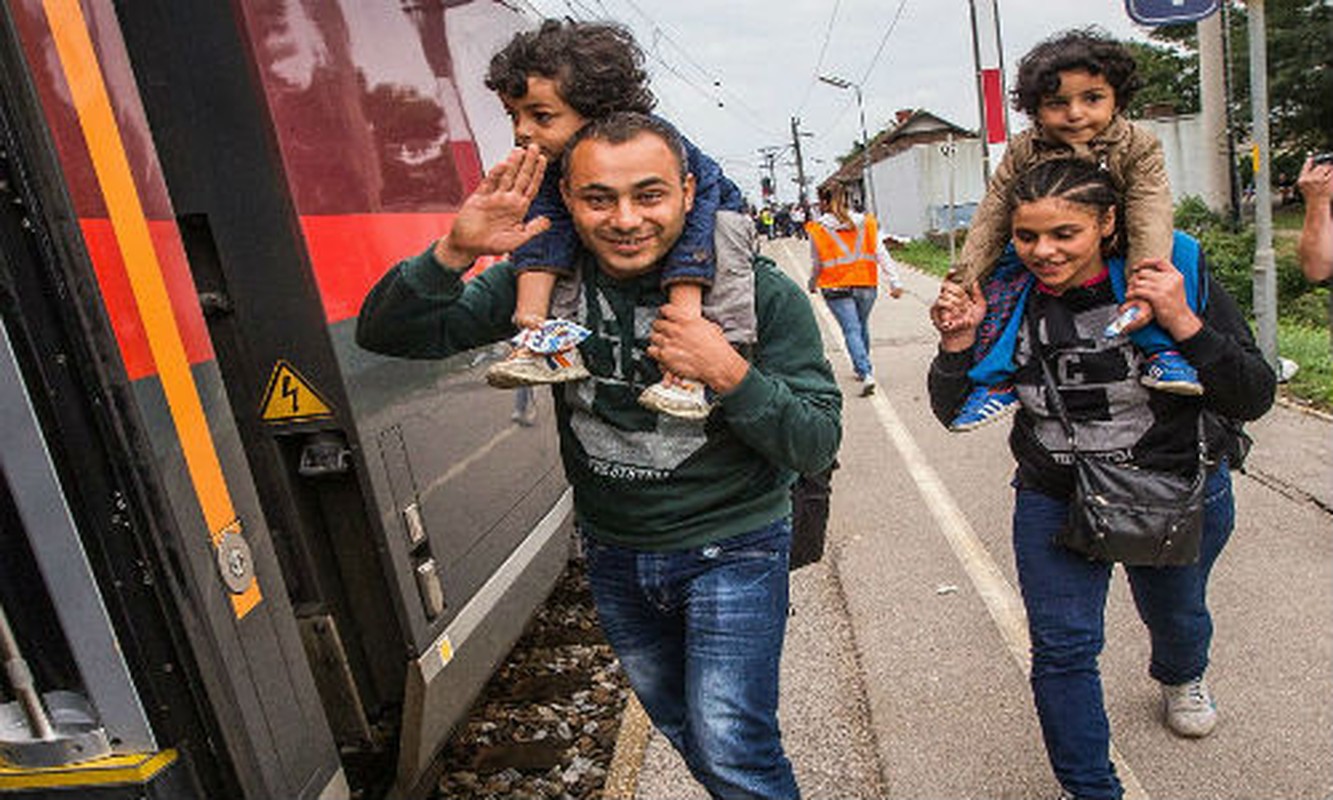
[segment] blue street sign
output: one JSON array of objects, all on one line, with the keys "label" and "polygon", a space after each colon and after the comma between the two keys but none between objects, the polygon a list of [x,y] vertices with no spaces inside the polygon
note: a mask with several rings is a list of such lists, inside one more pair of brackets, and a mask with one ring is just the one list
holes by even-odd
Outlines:
[{"label": "blue street sign", "polygon": [[1156,26],[1188,22],[1196,22],[1206,18],[1220,9],[1220,0],[1126,0],[1126,9],[1130,18],[1141,25]]}]

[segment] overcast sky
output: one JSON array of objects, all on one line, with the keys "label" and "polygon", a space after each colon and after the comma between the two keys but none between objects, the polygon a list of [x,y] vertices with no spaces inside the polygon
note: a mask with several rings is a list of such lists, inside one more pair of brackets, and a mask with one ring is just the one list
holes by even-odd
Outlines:
[{"label": "overcast sky", "polygon": [[[566,0],[527,0],[541,15],[610,18],[629,25],[649,55],[649,65],[661,115],[678,125],[700,148],[714,157],[752,200],[758,198],[760,148],[791,143],[790,118],[800,117],[803,149],[808,176],[816,182],[837,169],[836,157],[861,138],[854,92],[817,82],[818,74],[839,76],[862,85],[867,127],[872,138],[902,108],[922,108],[972,130],[979,124],[968,0]],[[1053,32],[1096,23],[1120,38],[1146,39],[1146,32],[1128,19],[1123,0],[998,0],[1004,63],[1008,76],[1029,47]],[[795,199],[794,168],[778,167],[779,198]],[[982,33],[984,51],[994,38],[994,25]],[[1012,111],[1011,128],[1025,123]],[[779,164],[793,160],[789,151],[780,155]]]}]

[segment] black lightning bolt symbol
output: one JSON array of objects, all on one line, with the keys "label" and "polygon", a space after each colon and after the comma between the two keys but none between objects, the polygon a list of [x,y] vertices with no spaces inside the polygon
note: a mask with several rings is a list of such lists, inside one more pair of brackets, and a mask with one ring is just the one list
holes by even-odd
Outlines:
[{"label": "black lightning bolt symbol", "polygon": [[290,375],[285,374],[282,376],[281,397],[291,397],[292,413],[294,414],[298,413],[298,407],[299,387],[293,387]]}]

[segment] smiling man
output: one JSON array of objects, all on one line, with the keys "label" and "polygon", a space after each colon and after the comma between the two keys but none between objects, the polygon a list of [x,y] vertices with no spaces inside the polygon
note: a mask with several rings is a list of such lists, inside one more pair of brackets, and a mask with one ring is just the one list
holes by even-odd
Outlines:
[{"label": "smiling man", "polygon": [[[579,347],[590,378],[553,387],[565,474],[574,488],[575,509],[599,619],[646,711],[714,798],[794,798],[800,795],[783,751],[777,722],[778,676],[788,605],[787,565],[791,536],[789,487],[796,473],[817,473],[829,467],[840,440],[841,400],[805,293],[766,259],[755,257],[751,294],[758,325],[756,343],[744,356],[728,343],[715,323],[673,311],[660,284],[661,261],[681,234],[694,191],[679,137],[667,124],[628,112],[591,123],[571,141],[564,155],[562,194],[585,250],[577,260],[581,290],[576,320],[593,332]],[[451,232],[425,253],[395,266],[366,297],[358,323],[357,343],[370,350],[403,357],[438,358],[514,334],[515,274],[510,264],[499,263],[465,284],[461,276],[479,256],[505,254],[544,228],[542,221],[522,221],[543,174],[545,159],[535,146],[516,151],[492,171],[460,210]],[[638,392],[658,378],[658,364],[682,377],[703,382],[719,399],[707,420],[685,420],[649,411],[637,403]]]}]

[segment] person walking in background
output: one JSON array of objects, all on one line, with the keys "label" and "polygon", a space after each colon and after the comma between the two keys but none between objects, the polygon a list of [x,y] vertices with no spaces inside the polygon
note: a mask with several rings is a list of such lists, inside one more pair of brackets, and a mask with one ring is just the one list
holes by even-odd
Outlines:
[{"label": "person walking in background", "polygon": [[1307,158],[1296,183],[1305,200],[1305,218],[1297,249],[1303,271],[1307,279],[1315,282],[1333,279],[1333,155],[1326,154],[1322,156]]},{"label": "person walking in background", "polygon": [[874,392],[877,385],[870,353],[871,346],[869,317],[877,297],[879,271],[883,271],[889,282],[891,298],[900,298],[903,291],[898,269],[880,240],[877,221],[873,215],[864,215],[849,210],[845,190],[841,185],[833,184],[819,189],[821,216],[805,225],[811,244],[812,270],[808,284],[809,292],[819,291],[840,326],[856,377],[861,384],[861,394],[866,397]]},{"label": "person walking in background", "polygon": [[805,227],[807,221],[805,208],[799,203],[792,206],[790,211],[792,228],[794,235],[801,239],[806,239],[808,236]]},{"label": "person walking in background", "polygon": [[[1231,533],[1235,516],[1229,469],[1243,466],[1239,421],[1257,419],[1272,406],[1277,379],[1258,350],[1243,315],[1219,283],[1209,278],[1200,291],[1207,301],[1198,313],[1188,304],[1184,273],[1206,275],[1197,241],[1177,233],[1171,261],[1149,260],[1122,285],[1123,259],[1116,244],[1117,209],[1121,199],[1108,174],[1082,159],[1045,161],[1017,177],[1012,190],[1012,239],[1030,293],[1015,314],[1026,322],[1017,328],[1015,382],[1020,405],[1008,443],[1016,462],[1012,541],[1032,647],[1031,685],[1048,757],[1066,798],[1117,800],[1123,791],[1110,758],[1110,733],[1098,663],[1104,643],[1104,612],[1112,566],[1057,545],[1056,536],[1067,524],[1075,480],[1072,450],[1085,457],[1192,478],[1204,470],[1201,555],[1193,565],[1174,567],[1125,567],[1136,607],[1151,636],[1150,676],[1159,683],[1165,724],[1179,736],[1194,738],[1210,735],[1217,721],[1217,709],[1204,677],[1214,628],[1206,600],[1209,573]],[[970,353],[987,310],[980,288],[945,280],[930,313],[941,343],[927,377],[932,411],[948,426],[970,390]],[[1136,377],[1142,355],[1122,331],[1108,338],[1103,332],[1126,297],[1151,303],[1156,318],[1190,358],[1207,390],[1202,397],[1149,391]]]}]

